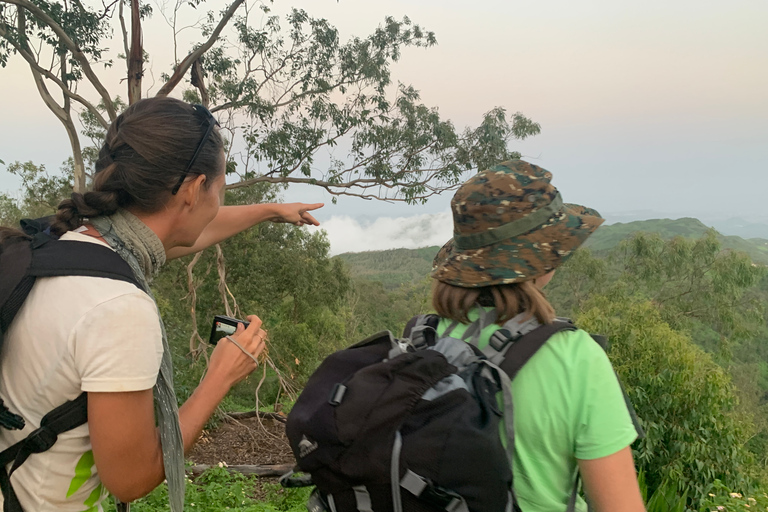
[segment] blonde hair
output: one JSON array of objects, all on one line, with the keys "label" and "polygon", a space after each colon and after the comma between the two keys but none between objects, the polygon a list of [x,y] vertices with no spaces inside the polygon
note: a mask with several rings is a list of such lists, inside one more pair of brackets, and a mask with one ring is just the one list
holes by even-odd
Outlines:
[{"label": "blonde hair", "polygon": [[536,286],[532,280],[511,284],[474,288],[460,287],[435,280],[432,289],[432,304],[438,315],[464,323],[469,323],[468,314],[476,304],[489,307],[495,307],[498,315],[497,323],[501,324],[521,313],[528,312],[528,318],[535,316],[541,324],[548,324],[553,322],[555,318],[555,312],[542,290]]}]

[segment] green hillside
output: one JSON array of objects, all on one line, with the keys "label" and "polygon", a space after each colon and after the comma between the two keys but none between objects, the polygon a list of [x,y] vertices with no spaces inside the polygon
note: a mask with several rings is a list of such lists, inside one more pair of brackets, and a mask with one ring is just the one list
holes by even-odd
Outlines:
[{"label": "green hillside", "polygon": [[363,278],[368,280],[380,282],[388,289],[397,288],[402,284],[415,282],[424,278],[431,270],[433,258],[439,250],[438,246],[415,249],[394,249],[379,251],[371,251],[356,253],[346,253],[336,256],[345,261],[353,276]]},{"label": "green hillside", "polygon": [[[711,228],[694,218],[659,219],[626,223],[619,223],[600,227],[588,240],[584,246],[596,252],[604,252],[617,246],[619,242],[637,232],[659,233],[664,239],[670,239],[676,236],[682,236],[688,238],[698,238],[704,235]],[[760,238],[745,239],[737,236],[717,235],[724,248],[745,252],[756,262],[768,265],[768,240]]]},{"label": "green hillside", "polygon": [[[416,249],[395,249],[342,254],[337,257],[345,261],[353,276],[380,282],[386,287],[390,289],[422,279],[430,272],[432,261],[440,247],[434,246]],[[603,253],[615,247],[623,240],[637,232],[659,233],[666,240],[679,235],[688,238],[697,238],[703,236],[710,228],[695,218],[659,219],[626,223],[618,223],[600,227],[584,245],[596,253]],[[768,239],[757,238],[747,239],[736,236],[718,236],[724,248],[745,252],[756,262],[768,265]]]}]

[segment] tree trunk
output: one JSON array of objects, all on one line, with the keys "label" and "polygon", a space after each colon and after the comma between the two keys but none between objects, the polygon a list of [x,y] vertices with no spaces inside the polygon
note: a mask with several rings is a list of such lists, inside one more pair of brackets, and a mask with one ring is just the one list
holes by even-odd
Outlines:
[{"label": "tree trunk", "polygon": [[72,150],[74,165],[74,176],[73,191],[82,194],[86,192],[86,176],[84,163],[78,134],[75,126],[70,116],[66,121],[62,121],[69,137]]},{"label": "tree trunk", "polygon": [[[86,177],[82,151],[77,130],[72,119],[71,100],[68,96],[64,95],[64,104],[63,108],[67,115],[62,120],[69,137],[73,156],[73,191],[82,194],[86,192]],[[60,54],[60,62],[62,79],[66,84],[67,76],[67,51],[62,46]]]},{"label": "tree trunk", "polygon": [[141,99],[141,87],[143,71],[143,48],[140,13],[139,6],[139,0],[131,0],[131,45],[128,66],[128,92],[129,104],[132,104]]}]

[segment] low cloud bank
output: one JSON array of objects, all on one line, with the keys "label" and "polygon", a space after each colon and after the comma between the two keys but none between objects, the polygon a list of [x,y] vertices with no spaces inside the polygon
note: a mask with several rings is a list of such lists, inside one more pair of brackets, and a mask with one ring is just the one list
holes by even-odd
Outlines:
[{"label": "low cloud bank", "polygon": [[443,245],[452,235],[452,217],[450,211],[433,214],[427,214],[405,217],[380,217],[373,221],[366,221],[347,216],[334,216],[323,222],[321,227],[326,231],[331,244],[331,254],[335,255],[346,252],[357,252],[390,249],[395,248],[416,248],[435,245]]}]

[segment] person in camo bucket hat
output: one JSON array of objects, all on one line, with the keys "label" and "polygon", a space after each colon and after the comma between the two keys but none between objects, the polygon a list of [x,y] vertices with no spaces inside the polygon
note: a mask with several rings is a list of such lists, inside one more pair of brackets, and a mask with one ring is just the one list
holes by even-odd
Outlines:
[{"label": "person in camo bucket hat", "polygon": [[463,287],[480,287],[521,282],[543,276],[562,264],[604,221],[596,210],[582,206],[564,203],[557,189],[551,183],[552,173],[538,166],[519,159],[501,163],[472,177],[458,189],[451,202],[454,224],[454,237],[442,247],[434,261],[431,277],[446,283]]},{"label": "person in camo bucket hat", "polygon": [[[510,385],[514,407],[514,438],[514,449],[511,466],[515,499],[523,512],[587,512],[586,503],[574,492],[580,476],[594,512],[644,512],[630,446],[640,432],[634,428],[620,385],[605,352],[586,332],[569,325],[564,331],[543,289],[556,270],[604,221],[597,212],[590,208],[564,203],[557,189],[551,183],[552,173],[540,167],[518,159],[499,164],[472,177],[458,189],[451,203],[455,235],[436,255],[433,272],[432,305],[438,317],[434,335],[465,340],[488,357],[500,353],[498,331],[507,330],[500,339],[509,339],[505,355],[517,360],[532,346],[531,337],[512,338],[513,334],[541,326],[550,333],[513,377]],[[404,330],[407,337],[419,317],[414,317]]]}]

